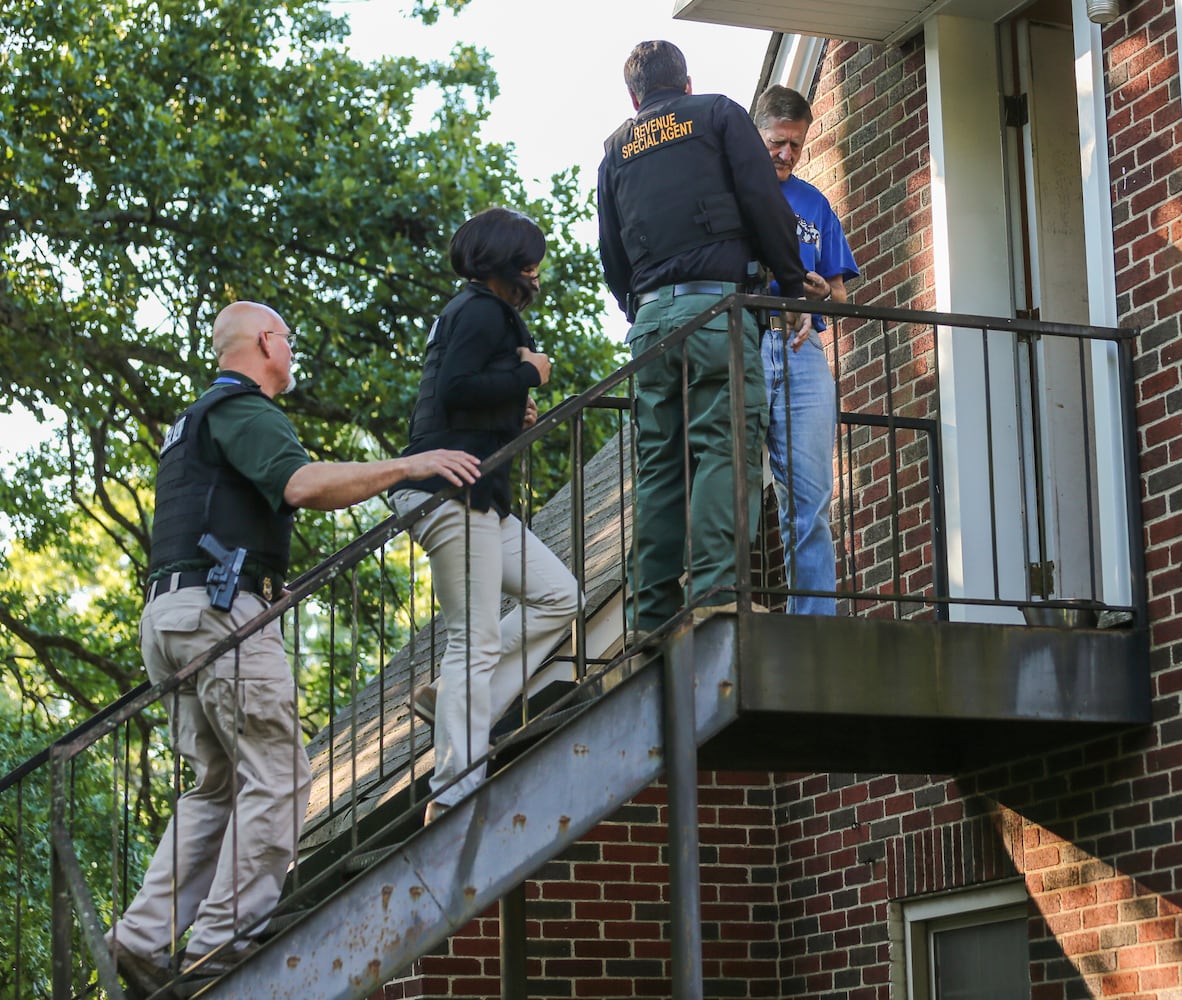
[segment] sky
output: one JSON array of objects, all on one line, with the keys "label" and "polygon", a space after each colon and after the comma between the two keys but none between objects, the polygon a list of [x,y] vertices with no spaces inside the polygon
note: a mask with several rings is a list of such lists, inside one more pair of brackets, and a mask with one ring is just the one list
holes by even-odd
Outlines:
[{"label": "sky", "polygon": [[501,90],[482,138],[515,144],[520,172],[526,181],[539,181],[538,194],[548,190],[547,178],[566,167],[578,163],[588,189],[593,185],[605,138],[633,112],[623,79],[623,64],[633,46],[642,40],[665,39],[677,44],[685,53],[695,93],[724,93],[749,108],[771,34],[765,31],[674,20],[674,0],[474,0],[457,16],[445,16],[431,29],[403,17],[404,0],[349,0],[331,3],[333,11],[348,14],[353,28],[352,53],[360,59],[412,53],[424,59],[445,58],[456,41],[470,43],[488,50]]},{"label": "sky", "polygon": [[[352,27],[351,51],[359,59],[412,53],[424,59],[444,59],[458,41],[486,48],[501,89],[482,135],[483,140],[514,144],[519,172],[530,194],[539,198],[548,194],[550,176],[573,165],[580,166],[580,181],[587,192],[594,187],[604,139],[634,112],[623,79],[623,64],[635,43],[662,38],[676,44],[685,53],[694,93],[724,93],[746,108],[751,104],[771,35],[766,31],[673,19],[674,0],[472,0],[459,15],[446,15],[429,28],[405,16],[403,0],[336,0],[332,9],[349,17]],[[628,324],[605,287],[601,295],[605,306],[604,333],[622,342]],[[594,221],[575,234],[590,244],[598,239]]]},{"label": "sky", "polygon": [[[672,40],[685,53],[695,93],[723,93],[749,108],[770,37],[767,31],[674,20],[672,0],[473,0],[458,16],[445,14],[430,29],[403,14],[409,5],[405,0],[329,0],[332,11],[348,16],[353,30],[349,45],[354,57],[368,61],[386,55],[414,55],[424,59],[444,59],[458,41],[487,49],[501,89],[481,139],[514,145],[519,172],[534,197],[548,193],[550,175],[578,164],[584,189],[592,190],[605,138],[633,112],[621,72],[629,51],[639,41],[654,39]],[[49,433],[26,415],[0,415],[0,453],[22,449]],[[621,341],[627,326],[612,300],[606,314],[605,333]],[[579,237],[594,240],[594,226]]]}]

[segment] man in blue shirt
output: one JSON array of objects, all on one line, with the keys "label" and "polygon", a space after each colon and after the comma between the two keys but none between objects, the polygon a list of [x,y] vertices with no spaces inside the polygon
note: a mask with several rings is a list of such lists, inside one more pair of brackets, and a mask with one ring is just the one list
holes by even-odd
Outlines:
[{"label": "man in blue shirt", "polygon": [[[769,403],[768,451],[778,503],[788,585],[791,590],[833,592],[836,588],[836,563],[829,516],[833,487],[833,456],[837,410],[835,385],[820,335],[826,324],[817,313],[806,335],[794,334],[773,316],[773,328],[764,332],[761,345]],[[808,101],[795,90],[775,84],[760,95],[752,117],[771,156],[782,191],[797,216],[797,233],[802,263],[805,269],[804,296],[819,301],[847,301],[846,280],[860,275],[841,225],[826,198],[817,188],[793,175],[814,116]],[[837,611],[835,597],[800,594],[788,598],[788,613],[833,615]]]}]

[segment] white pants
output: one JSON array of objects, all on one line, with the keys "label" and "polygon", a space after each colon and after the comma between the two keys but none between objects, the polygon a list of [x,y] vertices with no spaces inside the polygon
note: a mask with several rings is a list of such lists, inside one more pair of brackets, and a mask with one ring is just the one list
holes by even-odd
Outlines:
[{"label": "white pants", "polygon": [[[193,769],[194,783],[182,793],[137,895],[111,931],[126,948],[163,966],[186,929],[192,928],[187,950],[190,955],[208,954],[270,912],[278,902],[305,816],[310,791],[310,771],[296,712],[295,687],[277,619],[242,642],[239,654],[228,653],[178,689],[163,698],[172,724],[173,747]],[[239,592],[229,613],[211,609],[204,587],[195,587],[161,595],[144,607],[140,630],[142,653],[150,681],[161,683],[228,634],[256,617],[267,606],[257,595]]]},{"label": "white pants", "polygon": [[[490,725],[502,716],[529,679],[561,640],[567,637],[579,604],[576,579],[556,556],[512,514],[502,520],[496,512],[470,511],[462,501],[449,499],[414,525],[411,534],[429,555],[434,587],[446,628],[447,645],[439,667],[434,740],[435,766],[431,784],[433,792],[443,788],[487,752]],[[438,797],[441,804],[453,805],[481,783],[485,770],[479,767]],[[392,496],[396,509],[402,514],[431,498],[429,493],[403,489]],[[502,594],[518,599],[521,603],[501,620]]]}]

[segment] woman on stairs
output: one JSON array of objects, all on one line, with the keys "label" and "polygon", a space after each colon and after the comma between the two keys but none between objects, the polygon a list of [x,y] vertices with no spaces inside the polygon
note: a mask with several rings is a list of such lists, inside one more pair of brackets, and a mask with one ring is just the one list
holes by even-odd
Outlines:
[{"label": "woman on stairs", "polygon": [[[509,464],[503,464],[413,523],[410,534],[427,552],[447,636],[436,687],[416,692],[417,712],[434,719],[435,765],[426,820],[430,822],[483,781],[484,767],[455,780],[488,749],[489,726],[505,712],[528,680],[568,631],[578,608],[577,582],[562,562],[510,512]],[[452,268],[468,282],[442,311],[430,330],[406,456],[442,447],[462,449],[484,460],[537,421],[537,409],[529,390],[549,381],[551,360],[538,350],[520,315],[539,292],[538,267],[545,253],[545,236],[534,222],[516,211],[493,207],[466,220],[449,243]],[[439,477],[401,484],[391,495],[398,514],[408,514],[449,483]],[[502,621],[502,594],[520,602]]]}]

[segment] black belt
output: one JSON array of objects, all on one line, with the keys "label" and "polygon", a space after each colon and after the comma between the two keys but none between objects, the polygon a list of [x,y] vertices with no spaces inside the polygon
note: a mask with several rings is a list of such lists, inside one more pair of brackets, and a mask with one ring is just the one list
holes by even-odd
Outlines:
[{"label": "black belt", "polygon": [[[715,295],[720,296],[738,288],[732,283],[727,283],[716,281],[694,281],[672,285],[672,293],[673,297],[692,294]],[[659,289],[634,295],[633,303],[637,308],[658,300],[661,293]]]},{"label": "black belt", "polygon": [[[157,597],[177,590],[205,586],[209,570],[195,570],[170,573],[154,581],[148,586],[145,597],[145,603],[149,603]],[[278,578],[271,576],[256,577],[242,573],[239,577],[239,590],[254,593],[269,602],[277,598],[282,587],[282,581]]]}]

